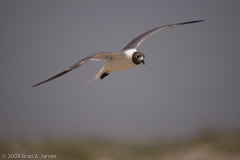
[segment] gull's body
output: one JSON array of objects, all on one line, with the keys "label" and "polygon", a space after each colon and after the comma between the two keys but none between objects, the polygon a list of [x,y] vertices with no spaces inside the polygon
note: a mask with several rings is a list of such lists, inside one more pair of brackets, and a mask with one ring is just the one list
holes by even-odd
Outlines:
[{"label": "gull's body", "polygon": [[144,54],[138,51],[137,52],[137,47],[147,38],[157,32],[166,28],[173,27],[186,24],[195,23],[203,21],[204,20],[200,20],[198,21],[194,21],[179,23],[167,25],[159,27],[156,28],[142,34],[134,39],[124,47],[121,51],[117,52],[105,52],[95,53],[88,56],[78,62],[69,68],[62,72],[48,79],[33,86],[34,87],[41,84],[45,83],[61,76],[82,65],[90,60],[102,60],[106,59],[107,61],[95,77],[88,81],[89,82],[93,80],[102,79],[108,75],[109,73],[117,71],[126,70],[135,67],[141,63],[145,64],[144,60],[145,56]]},{"label": "gull's body", "polygon": [[[88,81],[89,82],[93,80],[96,80],[100,78],[102,79],[110,73],[113,72],[117,71],[126,70],[137,66],[137,64],[133,63],[132,58],[133,53],[136,52],[136,49],[133,49],[131,50],[114,53],[110,53],[112,52],[108,53],[113,55],[110,55],[113,57],[109,58],[105,58],[108,59],[107,63],[103,66],[99,72],[95,77]],[[103,76],[103,77],[100,76],[104,75]],[[91,59],[94,60],[96,59]],[[107,74],[104,74],[105,73]]]}]

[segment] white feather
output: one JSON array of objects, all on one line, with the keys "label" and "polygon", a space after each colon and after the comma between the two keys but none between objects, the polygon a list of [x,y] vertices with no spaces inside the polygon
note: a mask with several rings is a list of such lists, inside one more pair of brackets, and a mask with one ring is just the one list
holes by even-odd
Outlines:
[{"label": "white feather", "polygon": [[130,49],[126,51],[125,50],[125,54],[129,59],[133,59],[132,58],[133,53],[137,51],[136,49]]}]

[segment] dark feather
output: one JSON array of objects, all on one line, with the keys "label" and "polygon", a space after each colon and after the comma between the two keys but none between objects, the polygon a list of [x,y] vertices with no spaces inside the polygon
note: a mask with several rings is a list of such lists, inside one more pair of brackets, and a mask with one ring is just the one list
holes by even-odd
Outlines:
[{"label": "dark feather", "polygon": [[112,57],[113,56],[117,54],[118,53],[105,52],[101,52],[99,53],[95,53],[88,56],[79,61],[80,62],[75,63],[75,64],[64,71],[44,81],[34,85],[31,87],[34,87],[47,82],[55,79],[79,67],[87,62],[93,58],[100,59],[109,59],[107,58],[111,57],[111,54],[113,54]]},{"label": "dark feather", "polygon": [[201,22],[205,20],[197,20],[199,21],[194,21],[179,23],[167,25],[159,27],[156,28],[146,32],[137,37],[127,44],[122,50],[122,51],[125,50],[132,49],[136,49],[141,43],[143,41],[150,36],[157,32],[166,28],[173,27],[177,26],[182,25],[193,23]]}]

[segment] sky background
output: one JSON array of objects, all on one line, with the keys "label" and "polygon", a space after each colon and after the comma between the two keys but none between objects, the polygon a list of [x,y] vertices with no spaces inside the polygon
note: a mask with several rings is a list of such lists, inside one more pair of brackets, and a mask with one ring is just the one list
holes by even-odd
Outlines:
[{"label": "sky background", "polygon": [[[240,30],[240,9],[240,1],[196,1],[192,0],[172,1],[145,1],[141,0],[132,1],[18,1],[0,0],[0,73],[1,77],[0,90],[0,139],[24,137],[29,138],[37,138],[43,136],[97,136],[118,139],[134,139],[138,140],[153,139],[183,138],[195,135],[206,129],[235,130],[240,130]],[[64,70],[83,58],[93,53],[107,51],[118,51],[134,38],[151,29],[164,25],[203,19],[204,22],[186,25],[167,29],[159,32],[144,41],[138,49],[146,55],[145,64],[126,71],[112,73],[103,80],[95,81],[88,84],[86,82],[97,74],[105,61],[98,62],[91,61],[77,69],[51,82],[32,88],[31,86],[52,76]]]}]

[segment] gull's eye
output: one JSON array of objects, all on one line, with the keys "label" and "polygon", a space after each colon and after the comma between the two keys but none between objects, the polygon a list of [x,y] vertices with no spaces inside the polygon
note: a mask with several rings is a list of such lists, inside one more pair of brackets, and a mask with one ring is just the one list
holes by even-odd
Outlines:
[{"label": "gull's eye", "polygon": [[141,56],[138,54],[136,54],[136,57],[139,58]]}]

